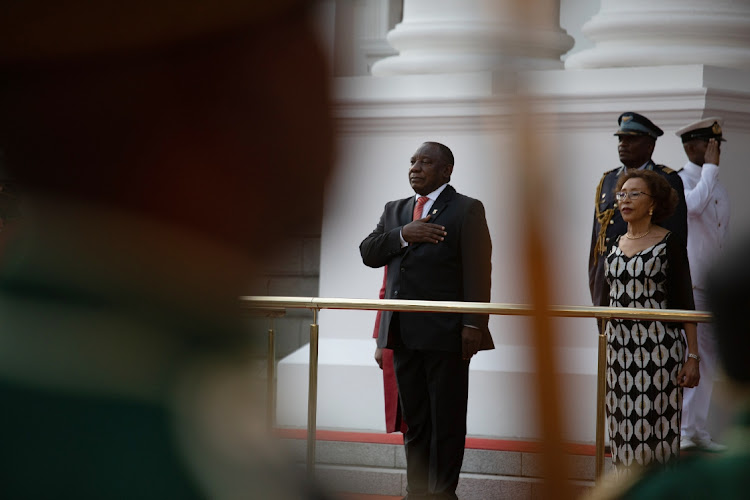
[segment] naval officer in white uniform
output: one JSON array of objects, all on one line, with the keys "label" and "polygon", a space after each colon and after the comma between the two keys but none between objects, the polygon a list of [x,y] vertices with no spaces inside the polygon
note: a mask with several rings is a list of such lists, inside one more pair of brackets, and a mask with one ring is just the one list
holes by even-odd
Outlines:
[{"label": "naval officer in white uniform", "polygon": [[[693,283],[693,290],[696,310],[707,310],[705,291],[705,273],[726,244],[730,211],[727,191],[719,182],[719,165],[722,136],[722,118],[710,117],[686,126],[675,133],[681,138],[688,161],[679,173],[684,185],[688,216],[688,237],[687,248]],[[701,381],[697,387],[684,389],[681,431],[681,450],[696,448],[706,451],[718,452],[727,449],[724,445],[714,442],[706,428],[717,359],[716,341],[711,323],[698,323]]]}]

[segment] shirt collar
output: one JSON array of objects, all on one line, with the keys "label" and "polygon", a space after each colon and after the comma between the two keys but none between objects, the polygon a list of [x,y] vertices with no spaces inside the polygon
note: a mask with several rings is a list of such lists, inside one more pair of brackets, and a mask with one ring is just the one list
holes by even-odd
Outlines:
[{"label": "shirt collar", "polygon": [[[446,183],[441,186],[432,192],[427,195],[426,195],[430,200],[435,201],[443,191],[449,183]],[[418,200],[422,195],[416,194],[414,198]]]}]

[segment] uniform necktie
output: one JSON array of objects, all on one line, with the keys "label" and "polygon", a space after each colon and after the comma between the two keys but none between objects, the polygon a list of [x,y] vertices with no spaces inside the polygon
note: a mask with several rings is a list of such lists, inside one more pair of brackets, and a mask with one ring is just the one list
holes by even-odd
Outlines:
[{"label": "uniform necktie", "polygon": [[418,197],[418,199],[414,208],[413,215],[413,220],[417,220],[422,218],[422,214],[424,206],[427,202],[429,198],[425,196]]}]

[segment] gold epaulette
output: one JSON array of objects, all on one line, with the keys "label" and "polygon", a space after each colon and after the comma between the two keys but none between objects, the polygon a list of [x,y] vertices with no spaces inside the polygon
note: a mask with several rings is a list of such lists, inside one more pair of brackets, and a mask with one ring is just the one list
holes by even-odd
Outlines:
[{"label": "gold epaulette", "polygon": [[664,172],[668,174],[675,173],[676,171],[665,165],[659,164],[658,164],[655,166],[663,170]]},{"label": "gold epaulette", "polygon": [[600,226],[599,232],[594,250],[595,259],[594,264],[595,266],[598,262],[599,255],[603,255],[606,250],[606,233],[607,227],[615,212],[614,207],[601,212],[599,207],[600,205],[601,192],[605,177],[618,169],[614,169],[604,173],[601,178],[596,190],[595,201],[595,216]]}]

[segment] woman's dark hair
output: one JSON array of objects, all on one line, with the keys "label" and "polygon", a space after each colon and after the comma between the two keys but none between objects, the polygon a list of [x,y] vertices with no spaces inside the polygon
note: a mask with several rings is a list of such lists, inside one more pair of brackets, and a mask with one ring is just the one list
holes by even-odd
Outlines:
[{"label": "woman's dark hair", "polygon": [[640,178],[646,183],[648,191],[654,202],[652,221],[656,223],[662,222],[673,214],[677,206],[679,198],[677,192],[670,185],[664,177],[652,171],[643,169],[644,170],[632,170],[620,177],[614,192],[620,191],[627,180],[635,178]]}]

